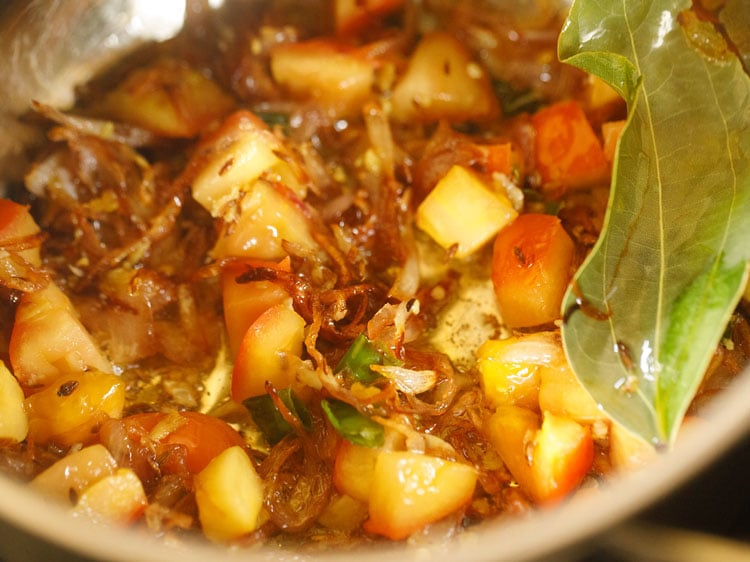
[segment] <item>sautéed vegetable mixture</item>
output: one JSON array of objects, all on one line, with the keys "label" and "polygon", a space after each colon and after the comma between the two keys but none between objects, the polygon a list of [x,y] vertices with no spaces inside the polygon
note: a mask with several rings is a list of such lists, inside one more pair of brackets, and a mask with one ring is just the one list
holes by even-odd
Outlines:
[{"label": "saut\u00e9ed vegetable mixture", "polygon": [[[557,42],[568,4],[429,0],[297,0],[238,2],[215,12],[198,0],[189,2],[189,23],[178,38],[138,53],[79,90],[78,105],[67,113],[35,102],[33,117],[48,133],[23,181],[0,200],[2,359],[0,370],[0,468],[67,506],[72,516],[147,528],[159,536],[202,535],[219,544],[348,544],[447,535],[490,518],[511,516],[561,501],[582,488],[593,490],[614,472],[639,467],[655,454],[653,446],[612,420],[582,386],[565,357],[560,331],[568,316],[603,314],[584,300],[564,312],[563,296],[603,229],[618,138],[628,117],[625,101],[604,81],[557,61]],[[750,333],[744,299],[733,315],[686,418],[698,416],[705,401],[728,384],[746,362]]]}]

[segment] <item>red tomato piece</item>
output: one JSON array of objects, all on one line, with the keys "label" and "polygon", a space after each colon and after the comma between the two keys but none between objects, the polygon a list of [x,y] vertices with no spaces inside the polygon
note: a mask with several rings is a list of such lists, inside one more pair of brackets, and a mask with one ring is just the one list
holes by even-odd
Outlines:
[{"label": "red tomato piece", "polygon": [[575,245],[556,216],[530,213],[521,215],[497,235],[494,245],[492,279],[503,320],[513,328],[530,327],[549,323],[559,318],[561,302],[571,276]]},{"label": "red tomato piece", "polygon": [[237,431],[220,419],[196,412],[177,412],[171,413],[156,412],[131,415],[121,420],[111,420],[103,425],[100,432],[100,438],[103,444],[108,447],[118,461],[118,466],[131,466],[143,481],[148,481],[153,474],[153,463],[158,462],[161,473],[175,473],[185,470],[192,474],[197,474],[216,456],[231,446],[244,446],[245,442]]},{"label": "red tomato piece", "polygon": [[606,181],[609,175],[609,165],[605,157],[601,144],[579,104],[573,100],[554,104],[538,111],[531,118],[535,133],[535,153],[536,167],[541,177],[543,188],[550,193],[562,194],[569,188],[585,187]]},{"label": "red tomato piece", "polygon": [[[221,277],[224,317],[228,335],[229,343],[233,356],[236,356],[243,338],[247,330],[261,314],[270,308],[285,301],[289,298],[288,292],[278,283],[268,280],[262,280],[239,283],[235,280],[249,268],[242,264],[234,264],[224,269]],[[248,260],[251,267],[265,267],[285,272],[290,272],[289,258],[277,262],[266,262],[259,260]]]},{"label": "red tomato piece", "polygon": [[[24,238],[33,236],[39,233],[40,229],[31,215],[27,206],[21,205],[6,199],[0,199],[0,245],[5,245],[20,241]],[[40,250],[38,244],[20,252],[19,255],[29,263],[35,266],[41,266]]]}]

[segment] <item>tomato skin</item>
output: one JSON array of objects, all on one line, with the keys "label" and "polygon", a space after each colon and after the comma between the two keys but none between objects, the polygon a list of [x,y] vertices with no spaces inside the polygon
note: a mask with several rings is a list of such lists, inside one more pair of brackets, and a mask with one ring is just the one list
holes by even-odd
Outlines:
[{"label": "tomato skin", "polygon": [[569,418],[545,412],[541,416],[533,411],[519,406],[500,406],[487,422],[486,430],[490,440],[508,469],[519,484],[524,493],[537,503],[550,505],[559,502],[579,486],[592,466],[594,455],[593,441],[589,427],[580,424]]},{"label": "tomato skin", "polygon": [[521,215],[496,236],[493,252],[492,280],[502,316],[507,325],[514,328],[532,327],[549,323],[559,318],[562,299],[572,274],[572,265],[575,252],[575,245],[556,216],[532,213]]},{"label": "tomato skin", "polygon": [[[230,446],[245,446],[244,441],[238,432],[222,420],[196,412],[185,412],[173,413],[154,412],[136,414],[104,424],[100,432],[100,439],[113,453],[119,465],[131,466],[145,482],[154,473],[148,455],[155,453],[155,457],[160,457],[160,453],[179,448],[183,457],[173,462],[160,462],[159,468],[162,473],[174,473],[185,470],[191,474],[196,474],[206,467],[211,460]],[[162,429],[156,426],[162,423]]]},{"label": "tomato skin", "polygon": [[550,105],[540,110],[532,116],[531,120],[535,131],[535,152],[536,168],[540,175],[543,188],[546,192],[560,196],[568,190],[594,185],[607,181],[610,171],[600,142],[587,119],[583,110],[576,101],[565,101]]},{"label": "tomato skin", "polygon": [[236,264],[226,267],[222,272],[221,280],[224,314],[230,347],[232,354],[236,357],[246,331],[263,312],[289,298],[289,294],[280,284],[270,280],[262,280],[239,283],[235,280],[248,270],[247,265],[255,267],[265,267],[285,272],[290,272],[289,260],[285,259],[278,263],[274,262],[265,262],[258,260],[249,260],[249,264]]},{"label": "tomato skin", "polygon": [[[0,198],[0,244],[12,242],[20,239],[38,234],[40,230],[38,226],[32,217],[27,206],[21,205],[7,199]],[[38,247],[34,247],[19,253],[31,264],[37,266],[41,265],[40,251]]]}]

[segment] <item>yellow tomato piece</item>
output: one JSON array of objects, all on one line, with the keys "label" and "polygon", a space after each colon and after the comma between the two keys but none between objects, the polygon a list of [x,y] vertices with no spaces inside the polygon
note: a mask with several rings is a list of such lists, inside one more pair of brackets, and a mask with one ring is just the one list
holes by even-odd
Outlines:
[{"label": "yellow tomato piece", "polygon": [[482,386],[486,397],[495,406],[516,404],[530,409],[537,409],[541,374],[550,365],[557,365],[563,362],[562,349],[558,339],[550,331],[530,334],[520,335],[501,340],[487,340],[477,351],[477,367],[480,373]]},{"label": "yellow tomato piece", "polygon": [[612,465],[616,470],[629,471],[640,469],[656,458],[657,452],[655,448],[645,440],[629,431],[616,422],[612,422],[610,427],[609,436],[609,458]]},{"label": "yellow tomato piece", "polygon": [[79,443],[88,444],[97,438],[95,431],[102,422],[109,418],[121,418],[125,400],[125,383],[119,376],[98,372],[85,372],[72,375],[64,375],[56,380],[47,387],[26,399],[25,405],[29,421],[29,439],[36,443],[43,444],[52,442],[65,447]]},{"label": "yellow tomato piece", "polygon": [[361,524],[368,516],[368,507],[366,503],[344,494],[333,497],[329,504],[317,520],[320,524],[330,529],[346,532],[351,532],[357,530]]},{"label": "yellow tomato piece", "polygon": [[476,251],[516,218],[518,214],[506,196],[489,188],[477,175],[460,165],[454,165],[438,183],[418,207],[416,214],[416,224],[444,248],[455,252],[455,256],[459,258],[465,257]]},{"label": "yellow tomato piece", "polygon": [[[230,348],[235,358],[246,331],[261,314],[273,306],[288,300],[290,296],[286,289],[280,284],[273,281],[260,280],[240,283],[236,281],[238,277],[247,271],[247,267],[241,264],[224,268],[221,275],[223,310]],[[289,271],[289,259],[280,263],[272,262],[257,262],[250,265],[261,266],[285,272]]]},{"label": "yellow tomato piece", "polygon": [[473,466],[418,453],[401,451],[382,451],[378,456],[375,468],[369,505],[369,518],[365,523],[365,529],[369,532],[382,535],[393,540],[401,540],[430,523],[437,521],[460,509],[472,500],[478,473]]},{"label": "yellow tomato piece", "polygon": [[198,507],[199,517],[205,535],[211,540],[218,542],[230,541],[241,537],[255,530],[259,523],[263,502],[263,483],[246,452],[239,446],[233,446],[225,450],[212,460],[195,478],[195,497]]}]

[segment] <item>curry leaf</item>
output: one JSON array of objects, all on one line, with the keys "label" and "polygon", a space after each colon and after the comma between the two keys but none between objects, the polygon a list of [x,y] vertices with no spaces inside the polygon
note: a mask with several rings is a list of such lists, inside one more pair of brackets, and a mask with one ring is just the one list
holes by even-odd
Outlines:
[{"label": "curry leaf", "polygon": [[711,25],[692,13],[690,0],[575,0],[558,43],[560,59],[597,75],[612,85],[628,102],[628,120],[616,153],[608,212],[600,240],[576,275],[564,301],[563,341],[570,362],[576,374],[602,408],[623,425],[656,445],[670,445],[746,282],[750,242],[750,82],[738,59]]},{"label": "curry leaf", "polygon": [[380,447],[384,442],[385,428],[380,424],[362,414],[354,407],[344,402],[336,400],[321,400],[321,406],[334,429],[344,438],[355,444],[368,447]]}]

